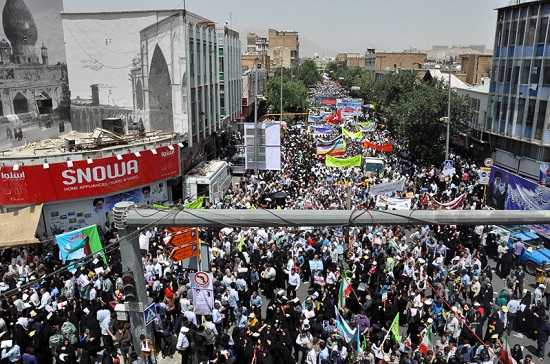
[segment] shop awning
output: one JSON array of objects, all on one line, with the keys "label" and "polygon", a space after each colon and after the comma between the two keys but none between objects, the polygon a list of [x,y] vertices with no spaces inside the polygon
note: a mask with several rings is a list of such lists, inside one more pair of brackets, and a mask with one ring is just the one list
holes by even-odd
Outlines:
[{"label": "shop awning", "polygon": [[4,213],[0,214],[0,248],[5,248],[39,243],[39,240],[35,236],[39,221],[41,217],[43,204],[39,204],[21,209],[14,212]]}]

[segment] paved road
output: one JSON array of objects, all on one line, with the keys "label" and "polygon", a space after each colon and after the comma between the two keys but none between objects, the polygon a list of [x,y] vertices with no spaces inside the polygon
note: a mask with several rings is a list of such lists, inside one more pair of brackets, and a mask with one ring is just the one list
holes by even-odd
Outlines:
[{"label": "paved road", "polygon": [[[524,355],[530,352],[536,360],[536,342],[533,341],[525,337],[521,338],[515,337],[513,331],[510,340],[510,347],[513,347],[516,343],[524,347]],[[177,353],[175,353],[173,358],[162,358],[161,354],[157,358],[157,364],[177,364],[181,363],[181,356]],[[498,295],[504,286],[504,282],[495,273],[493,276],[493,286],[495,293],[495,297]],[[307,297],[309,288],[309,282],[301,285],[296,295],[300,298],[301,302]],[[535,285],[534,276],[526,275],[526,286],[529,290],[534,291]],[[401,327],[402,334],[404,334],[407,328]],[[490,261],[491,266],[495,266],[495,261]],[[268,301],[263,295],[264,302]],[[264,306],[264,310],[263,314],[265,315],[265,303]],[[438,339],[438,336],[433,339]],[[485,327],[483,331],[485,333]]]}]

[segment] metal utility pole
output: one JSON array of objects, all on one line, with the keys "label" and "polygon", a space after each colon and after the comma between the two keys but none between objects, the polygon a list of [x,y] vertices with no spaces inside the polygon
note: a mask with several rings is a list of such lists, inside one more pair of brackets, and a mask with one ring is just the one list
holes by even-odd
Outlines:
[{"label": "metal utility pole", "polygon": [[446,132],[446,143],[445,156],[445,160],[449,160],[449,154],[450,132],[450,124],[451,118],[450,120],[451,110],[451,73],[452,61],[452,57],[450,57],[449,60],[449,70],[448,88],[449,86],[448,93],[447,123]]},{"label": "metal utility pole", "polygon": [[[113,209],[115,226],[119,232],[119,237],[122,241],[119,248],[121,257],[122,269],[122,273],[129,272],[133,273],[133,277],[135,284],[136,302],[125,302],[124,305],[130,321],[134,347],[139,348],[140,339],[139,338],[142,334],[153,340],[153,330],[151,325],[146,325],[144,314],[144,310],[153,302],[147,295],[145,278],[143,272],[143,264],[141,258],[141,252],[139,242],[139,235],[134,229],[132,234],[126,226],[126,216],[129,211],[135,209],[135,205],[133,202],[125,201],[116,204]],[[148,225],[146,224],[141,227]]]},{"label": "metal utility pole", "polygon": [[254,86],[254,140],[254,172],[257,176],[258,174],[258,117],[258,96],[257,98],[258,90],[258,58],[256,58],[255,61],[254,73],[255,77]]},{"label": "metal utility pole", "polygon": [[280,50],[280,75],[281,79],[280,88],[280,121],[284,120],[283,119],[283,65],[282,50]]},{"label": "metal utility pole", "polygon": [[421,210],[405,211],[329,210],[265,210],[261,209],[251,210],[222,210],[212,209],[169,211],[162,211],[150,209],[141,209],[137,211],[129,211],[126,218],[128,226],[141,226],[162,221],[162,226],[202,227],[281,227],[312,226],[318,227],[333,226],[359,226],[390,225],[424,225],[429,224],[452,225],[507,225],[546,224],[550,223],[550,210],[513,211],[491,210]]}]

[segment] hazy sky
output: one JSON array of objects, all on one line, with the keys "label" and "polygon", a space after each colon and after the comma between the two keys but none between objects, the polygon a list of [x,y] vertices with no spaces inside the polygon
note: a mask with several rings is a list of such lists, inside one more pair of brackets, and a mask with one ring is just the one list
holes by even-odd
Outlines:
[{"label": "hazy sky", "polygon": [[[510,0],[422,0],[418,1],[402,0],[351,0],[345,1],[321,0],[185,0],[185,6],[187,10],[219,23],[230,22],[231,28],[245,34],[249,31],[254,31],[258,34],[267,37],[267,29],[272,28],[279,30],[294,30],[299,32],[299,37],[305,37],[323,49],[345,52],[363,52],[368,47],[374,46],[378,51],[400,51],[412,48],[428,50],[434,45],[468,44],[481,44],[492,50],[497,12],[493,9],[509,5]],[[67,12],[87,12],[150,9],[164,9],[183,8],[184,0],[63,0]]]}]

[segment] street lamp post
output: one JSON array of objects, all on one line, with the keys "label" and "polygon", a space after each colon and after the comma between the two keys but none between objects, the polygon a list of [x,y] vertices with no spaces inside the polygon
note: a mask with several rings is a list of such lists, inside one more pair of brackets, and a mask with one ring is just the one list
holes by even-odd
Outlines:
[{"label": "street lamp post", "polygon": [[281,113],[280,119],[282,122],[283,118],[283,68],[282,55],[281,57],[281,62],[280,69],[281,67],[280,74],[281,79],[280,88],[280,115]]},{"label": "street lamp post", "polygon": [[451,73],[452,59],[450,56],[449,61],[449,77],[448,84],[449,82],[448,88],[449,86],[448,93],[447,118],[446,123],[447,123],[446,134],[446,143],[445,156],[445,160],[449,160],[449,150],[450,130],[450,126],[451,104]]}]

